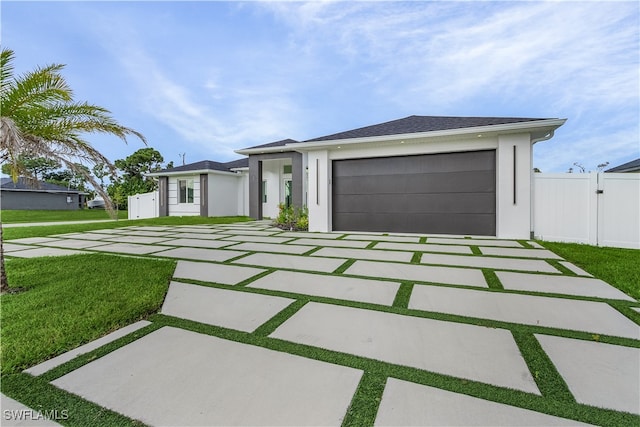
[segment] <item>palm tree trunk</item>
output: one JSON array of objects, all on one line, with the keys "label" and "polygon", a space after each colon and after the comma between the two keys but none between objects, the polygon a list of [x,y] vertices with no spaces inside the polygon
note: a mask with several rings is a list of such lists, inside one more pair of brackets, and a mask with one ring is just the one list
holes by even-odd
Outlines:
[{"label": "palm tree trunk", "polygon": [[5,267],[5,263],[3,245],[3,232],[2,223],[0,220],[0,294],[3,294],[9,291],[9,287]]}]

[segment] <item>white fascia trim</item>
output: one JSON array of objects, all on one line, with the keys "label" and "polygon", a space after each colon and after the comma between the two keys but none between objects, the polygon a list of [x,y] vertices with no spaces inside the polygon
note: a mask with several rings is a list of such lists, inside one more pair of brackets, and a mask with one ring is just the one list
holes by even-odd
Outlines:
[{"label": "white fascia trim", "polygon": [[273,147],[257,148],[251,148],[236,150],[234,152],[242,155],[259,154],[286,152],[295,151],[295,150],[286,147],[293,147],[298,144],[288,144],[286,145]]},{"label": "white fascia trim", "polygon": [[520,132],[527,130],[534,132],[546,129],[551,133],[566,122],[566,119],[549,119],[542,120],[495,125],[435,131],[404,134],[395,134],[371,137],[355,138],[297,143],[285,145],[292,150],[299,151],[312,150],[318,148],[327,148],[340,145],[379,142],[402,139],[407,140],[425,138],[450,137],[460,135],[473,135],[500,134]]},{"label": "white fascia trim", "polygon": [[169,171],[161,173],[157,172],[147,173],[143,175],[149,177],[174,176],[186,175],[207,174],[217,174],[235,176],[240,175],[236,172],[221,171],[209,169],[203,169],[201,170],[183,171],[169,172]]}]

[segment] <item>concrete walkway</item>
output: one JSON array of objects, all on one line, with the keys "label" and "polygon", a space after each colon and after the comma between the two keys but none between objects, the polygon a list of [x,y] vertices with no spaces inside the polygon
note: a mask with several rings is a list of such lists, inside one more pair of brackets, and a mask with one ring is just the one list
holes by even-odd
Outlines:
[{"label": "concrete walkway", "polygon": [[[27,257],[103,252],[176,259],[178,264],[160,313],[210,327],[210,336],[168,325],[52,381],[53,385],[149,425],[341,425],[366,374],[368,359],[391,371],[408,369],[415,374],[428,373],[456,390],[464,383],[547,399],[537,372],[531,372],[532,356],[514,339],[514,331],[537,341],[578,403],[640,415],[640,349],[624,342],[640,340],[640,326],[615,308],[624,305],[637,310],[640,303],[536,244],[490,239],[371,234],[283,232],[263,221],[237,224],[121,228],[9,241],[4,245],[8,256]],[[583,425],[575,421],[515,406],[499,397],[490,402],[464,393],[438,388],[437,384],[417,384],[388,375],[374,424],[379,425]],[[27,370],[31,375],[40,375],[68,360],[112,340],[108,335],[89,348],[82,348]],[[603,335],[621,343],[613,345],[592,340]],[[572,273],[564,273],[556,268],[559,261]],[[482,254],[474,255],[471,247],[480,247]],[[488,281],[487,271],[494,271],[494,281]],[[113,340],[129,332],[124,331],[114,334]]]}]

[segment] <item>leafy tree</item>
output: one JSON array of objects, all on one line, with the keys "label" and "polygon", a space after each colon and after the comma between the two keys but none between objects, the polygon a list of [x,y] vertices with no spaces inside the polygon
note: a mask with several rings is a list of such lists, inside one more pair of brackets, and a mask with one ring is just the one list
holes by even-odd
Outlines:
[{"label": "leafy tree", "polygon": [[[62,167],[60,162],[54,159],[50,159],[45,157],[36,157],[28,155],[19,155],[17,161],[24,175],[28,178],[39,180],[43,179],[44,175]],[[8,163],[2,165],[2,173],[9,175],[12,173],[12,165]]]},{"label": "leafy tree", "polygon": [[[13,60],[15,56],[13,51],[3,47],[0,57],[0,162],[8,164],[11,177],[16,182],[19,175],[29,174],[21,160],[21,156],[34,157],[43,157],[58,162],[70,170],[85,177],[104,198],[106,207],[110,213],[115,214],[112,204],[106,194],[87,170],[77,165],[87,163],[91,164],[104,163],[111,170],[116,170],[109,160],[84,139],[86,133],[101,133],[113,135],[126,142],[127,136],[134,135],[146,143],[144,136],[133,129],[120,125],[106,108],[84,102],[75,102],[73,92],[60,72],[65,65],[55,64],[41,67],[20,76],[14,76]],[[4,265],[4,254],[2,250],[0,224],[0,292],[8,292],[8,285]]]},{"label": "leafy tree", "polygon": [[164,159],[160,152],[150,147],[146,147],[138,150],[124,159],[118,159],[114,163],[118,170],[122,171],[122,175],[117,178],[108,188],[108,192],[113,199],[118,199],[118,207],[124,209],[127,204],[127,196],[155,191],[157,187],[157,182],[150,178],[145,176],[146,173],[161,170]]}]

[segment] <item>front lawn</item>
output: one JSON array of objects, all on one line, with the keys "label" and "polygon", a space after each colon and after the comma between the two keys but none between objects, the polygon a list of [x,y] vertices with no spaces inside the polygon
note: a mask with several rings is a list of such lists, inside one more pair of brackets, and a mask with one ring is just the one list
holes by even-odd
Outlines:
[{"label": "front lawn", "polygon": [[[8,224],[13,223],[27,223],[46,222],[69,221],[96,220],[106,220],[111,219],[108,214],[104,209],[85,209],[81,210],[0,210],[0,220],[4,223]],[[117,212],[117,219],[128,219],[128,211],[122,210]]]},{"label": "front lawn", "polygon": [[546,247],[582,269],[603,280],[640,301],[640,250],[605,247],[599,247],[582,244],[547,242],[539,242]]},{"label": "front lawn", "polygon": [[2,308],[0,319],[2,326],[2,339],[0,345],[2,357],[2,374],[15,373],[86,343],[143,318],[159,309],[162,303],[175,267],[174,260],[145,259],[104,254],[87,254],[70,256],[27,259],[7,259],[6,266],[10,287],[22,287],[27,290],[19,293],[1,295],[0,300]]}]

